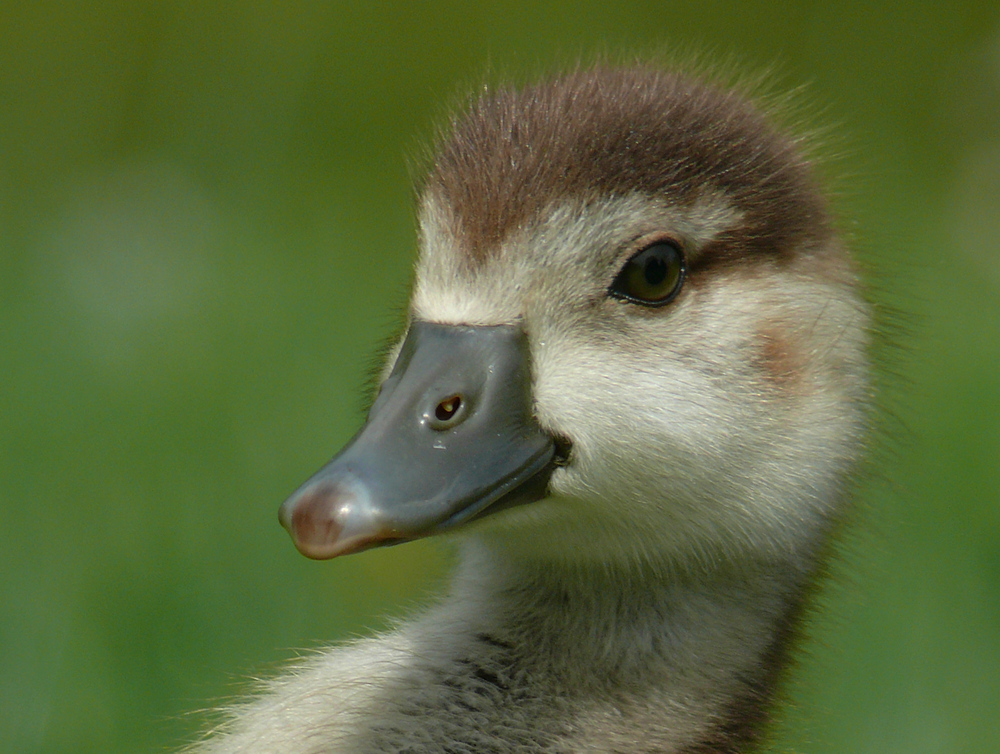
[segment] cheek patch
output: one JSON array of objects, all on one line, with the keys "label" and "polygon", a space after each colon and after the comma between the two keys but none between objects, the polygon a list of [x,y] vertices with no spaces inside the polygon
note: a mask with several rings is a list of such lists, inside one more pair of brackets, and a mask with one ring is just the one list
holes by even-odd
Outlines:
[{"label": "cheek patch", "polygon": [[762,375],[768,383],[782,392],[791,393],[801,393],[804,385],[805,360],[798,340],[788,333],[787,328],[777,323],[771,322],[763,325],[758,332],[757,365]]}]

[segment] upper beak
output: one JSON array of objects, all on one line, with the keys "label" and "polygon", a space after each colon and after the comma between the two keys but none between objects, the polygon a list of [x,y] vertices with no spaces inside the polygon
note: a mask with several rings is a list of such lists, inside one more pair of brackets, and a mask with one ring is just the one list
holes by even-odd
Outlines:
[{"label": "upper beak", "polygon": [[327,558],[433,534],[498,508],[544,498],[555,455],[555,440],[541,429],[532,413],[531,380],[527,338],[518,326],[456,326],[417,321],[412,324],[389,377],[385,381],[364,425],[346,447],[284,502],[278,516],[302,554],[315,558]]}]

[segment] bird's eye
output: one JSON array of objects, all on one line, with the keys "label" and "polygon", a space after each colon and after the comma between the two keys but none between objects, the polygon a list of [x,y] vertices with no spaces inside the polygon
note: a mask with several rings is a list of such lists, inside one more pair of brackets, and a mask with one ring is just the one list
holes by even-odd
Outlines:
[{"label": "bird's eye", "polygon": [[647,306],[660,306],[672,301],[681,289],[686,271],[684,256],[679,246],[671,241],[661,241],[653,244],[638,252],[629,259],[610,287],[609,292],[611,296]]}]

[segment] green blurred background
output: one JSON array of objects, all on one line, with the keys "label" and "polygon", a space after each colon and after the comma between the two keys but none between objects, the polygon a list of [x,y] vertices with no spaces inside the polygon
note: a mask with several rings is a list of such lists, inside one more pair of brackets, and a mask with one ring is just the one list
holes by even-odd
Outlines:
[{"label": "green blurred background", "polygon": [[520,78],[593,53],[693,51],[775,73],[778,89],[800,89],[815,124],[834,124],[828,140],[845,223],[871,272],[877,300],[900,313],[887,318],[899,347],[881,348],[886,413],[873,478],[864,480],[859,531],[848,538],[778,727],[774,752],[1000,752],[1000,153],[1000,7],[995,1],[882,3],[668,2],[483,3],[4,2],[0,3],[0,501],[0,750],[14,752],[162,752],[191,739],[204,721],[194,714],[306,648],[378,628],[426,599],[443,578],[448,554],[424,542],[322,564],[300,558],[275,520],[278,503],[348,438],[361,419],[370,364],[400,320],[415,247],[408,165],[450,104],[490,72]]}]

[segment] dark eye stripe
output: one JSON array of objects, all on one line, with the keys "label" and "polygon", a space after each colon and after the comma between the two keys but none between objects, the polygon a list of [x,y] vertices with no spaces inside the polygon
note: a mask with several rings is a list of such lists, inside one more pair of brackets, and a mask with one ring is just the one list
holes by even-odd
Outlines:
[{"label": "dark eye stripe", "polygon": [[609,288],[609,295],[638,304],[655,307],[665,305],[675,298],[682,287],[686,271],[685,259],[682,251],[676,243],[669,241],[661,241],[653,244],[638,252],[629,259]]}]

